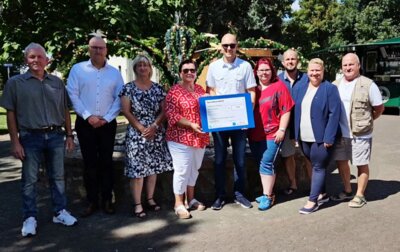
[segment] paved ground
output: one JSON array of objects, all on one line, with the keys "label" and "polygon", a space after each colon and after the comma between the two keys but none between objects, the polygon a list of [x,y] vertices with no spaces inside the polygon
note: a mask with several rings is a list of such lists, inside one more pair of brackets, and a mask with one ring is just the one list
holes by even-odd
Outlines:
[{"label": "paved ground", "polygon": [[[86,219],[79,219],[79,225],[68,228],[51,223],[51,206],[47,189],[43,185],[39,189],[41,195],[39,199],[38,234],[32,238],[22,238],[20,234],[21,223],[20,169],[20,163],[8,155],[9,143],[7,137],[0,137],[0,251],[247,251],[400,251],[400,164],[400,117],[384,115],[376,123],[372,162],[371,178],[367,192],[368,205],[360,209],[349,209],[346,203],[329,203],[317,212],[307,216],[296,213],[306,200],[306,196],[301,193],[293,197],[278,196],[278,204],[266,212],[259,212],[256,207],[249,210],[234,204],[228,204],[219,212],[208,209],[203,212],[192,212],[193,219],[182,221],[176,219],[172,211],[166,204],[160,213],[149,213],[147,220],[140,220],[129,216],[130,202],[123,202],[118,205],[117,214],[111,217],[100,213]],[[335,171],[328,179],[328,192],[334,192],[340,190],[340,181],[338,175]],[[69,194],[70,209],[77,214],[82,207],[81,200]],[[356,170],[352,167],[352,174],[356,175]],[[356,181],[352,179],[353,187]]]}]

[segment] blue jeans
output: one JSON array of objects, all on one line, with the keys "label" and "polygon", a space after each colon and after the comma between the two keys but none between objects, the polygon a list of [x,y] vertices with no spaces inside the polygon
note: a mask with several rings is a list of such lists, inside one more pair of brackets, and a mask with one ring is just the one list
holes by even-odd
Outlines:
[{"label": "blue jeans", "polygon": [[232,155],[234,163],[234,188],[235,196],[239,196],[244,194],[245,186],[245,178],[246,174],[245,165],[245,154],[247,131],[245,130],[233,130],[231,131],[226,131],[216,132],[212,133],[214,141],[215,157],[214,165],[215,167],[215,181],[216,197],[223,198],[226,196],[225,185],[225,173],[226,167],[227,149],[229,145],[229,139],[231,140],[232,148]]},{"label": "blue jeans", "polygon": [[64,139],[64,132],[60,130],[47,133],[36,133],[24,131],[20,131],[20,141],[25,153],[25,157],[22,161],[22,176],[21,181],[22,185],[23,207],[23,218],[36,217],[37,213],[36,198],[37,194],[36,187],[38,176],[39,167],[44,157],[47,173],[49,178],[53,210],[56,213],[61,210],[66,208],[65,182],[64,179],[64,152],[65,148]]},{"label": "blue jeans", "polygon": [[332,148],[325,148],[324,143],[306,142],[301,142],[301,146],[304,154],[311,162],[312,168],[311,189],[310,192],[309,201],[317,203],[318,195],[325,192],[325,184],[326,168],[329,163],[330,155],[331,157]]},{"label": "blue jeans", "polygon": [[260,174],[265,175],[273,175],[275,174],[275,170],[274,163],[276,159],[280,146],[281,145],[274,142],[276,141],[272,140],[266,140],[267,148],[264,152],[260,163],[260,168],[259,170]]}]

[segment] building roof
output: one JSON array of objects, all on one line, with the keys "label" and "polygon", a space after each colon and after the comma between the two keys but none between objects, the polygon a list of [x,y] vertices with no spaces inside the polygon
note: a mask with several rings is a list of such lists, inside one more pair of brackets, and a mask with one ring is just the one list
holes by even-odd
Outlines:
[{"label": "building roof", "polygon": [[348,51],[349,49],[354,51],[356,47],[363,46],[379,46],[400,44],[400,37],[397,37],[393,38],[382,40],[373,41],[360,44],[352,44],[337,46],[330,47],[319,50],[312,53],[312,55],[324,53],[333,52],[337,52]]}]

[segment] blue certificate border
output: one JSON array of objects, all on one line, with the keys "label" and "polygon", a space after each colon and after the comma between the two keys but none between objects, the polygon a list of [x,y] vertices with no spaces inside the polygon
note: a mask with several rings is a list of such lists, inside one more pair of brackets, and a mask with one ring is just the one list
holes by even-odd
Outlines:
[{"label": "blue certificate border", "polygon": [[[216,132],[221,131],[234,130],[246,128],[253,128],[255,127],[253,111],[251,100],[251,97],[249,93],[244,93],[240,94],[228,95],[208,96],[204,96],[199,98],[200,109],[200,113],[202,126],[202,130],[205,132]],[[217,128],[209,129],[206,109],[206,105],[205,104],[207,100],[227,99],[232,98],[236,98],[238,97],[244,97],[245,99],[246,107],[247,115],[246,113],[248,124],[246,125],[234,126]]]}]

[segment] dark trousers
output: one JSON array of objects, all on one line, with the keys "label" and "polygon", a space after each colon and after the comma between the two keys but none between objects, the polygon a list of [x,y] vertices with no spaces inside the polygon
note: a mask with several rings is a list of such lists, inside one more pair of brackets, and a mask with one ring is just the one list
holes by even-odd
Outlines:
[{"label": "dark trousers", "polygon": [[117,125],[116,120],[110,122],[99,128],[94,128],[86,121],[82,117],[77,116],[75,127],[77,133],[83,159],[85,164],[84,175],[84,182],[87,194],[87,198],[90,203],[98,204],[99,200],[99,192],[101,192],[102,201],[110,201],[112,197],[113,183],[113,170],[112,165],[113,161],[112,158]]},{"label": "dark trousers", "polygon": [[325,148],[324,143],[306,142],[301,142],[301,145],[304,155],[311,161],[312,169],[311,188],[310,193],[309,200],[316,203],[318,198],[319,194],[325,193],[325,187],[326,169],[330,159],[331,153],[332,148]]},{"label": "dark trousers", "polygon": [[224,198],[226,196],[225,185],[226,160],[227,156],[227,149],[229,145],[229,139],[231,140],[232,148],[232,156],[234,163],[234,189],[235,197],[237,197],[244,194],[245,186],[245,178],[246,174],[245,163],[245,154],[247,131],[245,130],[233,130],[231,131],[226,131],[216,132],[212,133],[214,141],[215,157],[214,165],[215,167],[215,181],[216,197]]}]

